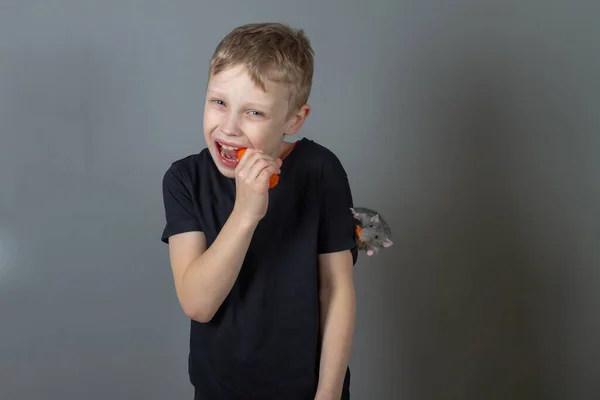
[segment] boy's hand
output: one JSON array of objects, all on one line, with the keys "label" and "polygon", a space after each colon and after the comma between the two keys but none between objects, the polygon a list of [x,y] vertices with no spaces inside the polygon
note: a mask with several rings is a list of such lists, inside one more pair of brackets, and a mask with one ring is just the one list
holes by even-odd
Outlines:
[{"label": "boy's hand", "polygon": [[253,149],[247,149],[237,166],[235,170],[236,190],[236,197],[234,209],[240,216],[252,223],[257,223],[263,218],[266,213],[268,205],[268,198],[269,182],[271,175],[280,173],[280,168],[282,164],[282,160],[278,158],[274,159],[259,150]]}]

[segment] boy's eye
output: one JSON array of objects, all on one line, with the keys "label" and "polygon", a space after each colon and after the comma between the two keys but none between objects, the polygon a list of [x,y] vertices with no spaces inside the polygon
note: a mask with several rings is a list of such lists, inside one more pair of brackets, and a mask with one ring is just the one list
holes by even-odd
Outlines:
[{"label": "boy's eye", "polygon": [[213,100],[213,102],[219,105],[224,105],[224,102],[221,100]]},{"label": "boy's eye", "polygon": [[262,116],[263,114],[261,112],[255,111],[250,111],[250,114],[257,116]]}]

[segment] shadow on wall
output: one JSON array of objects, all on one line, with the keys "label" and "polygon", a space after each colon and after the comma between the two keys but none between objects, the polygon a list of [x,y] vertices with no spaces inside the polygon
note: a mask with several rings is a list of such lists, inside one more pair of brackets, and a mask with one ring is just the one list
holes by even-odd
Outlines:
[{"label": "shadow on wall", "polygon": [[[413,61],[409,72],[411,88],[402,90],[416,96],[411,105],[412,126],[419,132],[419,151],[423,155],[418,188],[409,188],[419,192],[419,215],[410,229],[419,248],[414,264],[405,271],[408,283],[400,307],[404,317],[402,332],[405,370],[411,399],[531,400],[560,398],[565,379],[555,365],[563,364],[555,353],[564,342],[559,329],[565,322],[565,314],[552,303],[564,297],[566,281],[559,270],[568,255],[556,237],[544,236],[553,214],[537,214],[536,182],[527,179],[545,173],[531,158],[537,146],[546,147],[547,135],[560,134],[539,126],[536,118],[550,117],[538,112],[553,113],[547,98],[532,96],[536,82],[533,64],[522,68],[517,63],[536,64],[536,60],[521,59],[483,40],[476,42],[465,33],[465,37],[435,36]],[[558,124],[564,124],[558,111],[551,118]]]}]

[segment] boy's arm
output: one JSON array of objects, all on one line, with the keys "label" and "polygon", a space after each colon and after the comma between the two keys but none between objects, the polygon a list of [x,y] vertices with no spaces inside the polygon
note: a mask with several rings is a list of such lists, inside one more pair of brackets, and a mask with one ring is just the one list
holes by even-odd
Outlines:
[{"label": "boy's arm", "polygon": [[354,332],[355,316],[355,295],[353,279],[353,257],[350,251],[343,251],[319,255],[320,293],[321,331],[322,345],[318,388],[315,400],[337,400],[341,398],[344,379],[349,361]]},{"label": "boy's arm", "polygon": [[349,362],[355,322],[355,297],[353,277],[353,266],[357,259],[355,236],[355,221],[350,210],[353,206],[352,195],[347,175],[339,159],[334,156],[327,159],[323,164],[321,184],[322,189],[320,202],[319,251],[319,270],[321,329],[321,349],[318,386],[316,400],[339,400],[342,394],[345,377]]},{"label": "boy's arm", "polygon": [[169,243],[170,260],[178,299],[185,313],[189,318],[202,322],[207,322],[212,318],[230,291],[237,278],[257,224],[239,216],[234,210],[212,245],[207,250],[205,235],[201,232],[188,232],[170,236]]},{"label": "boy's arm", "polygon": [[266,212],[268,200],[269,177],[275,173],[280,173],[281,160],[274,160],[258,151],[250,150],[241,160],[236,171],[236,200],[231,214],[211,246],[207,248],[207,242],[203,230],[202,223],[196,214],[196,209],[190,189],[189,172],[173,166],[168,170],[163,179],[163,194],[167,224],[163,234],[163,241],[169,243],[170,261],[177,295],[184,312],[192,319],[202,322],[210,321],[225,299],[236,281],[256,227]]}]

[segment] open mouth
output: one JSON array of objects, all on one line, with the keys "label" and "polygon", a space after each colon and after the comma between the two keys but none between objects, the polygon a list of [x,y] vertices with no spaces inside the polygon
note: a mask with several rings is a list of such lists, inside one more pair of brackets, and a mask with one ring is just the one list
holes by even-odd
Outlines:
[{"label": "open mouth", "polygon": [[238,150],[242,147],[236,147],[224,144],[219,142],[215,142],[217,151],[220,155],[221,159],[226,165],[231,166],[236,166],[239,161],[238,154]]}]

